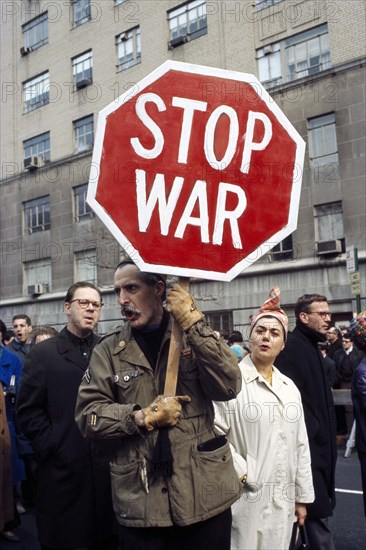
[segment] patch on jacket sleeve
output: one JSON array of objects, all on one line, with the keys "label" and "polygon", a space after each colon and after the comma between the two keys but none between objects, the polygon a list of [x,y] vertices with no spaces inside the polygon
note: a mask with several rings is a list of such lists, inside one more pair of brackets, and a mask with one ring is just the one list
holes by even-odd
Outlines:
[{"label": "patch on jacket sleeve", "polygon": [[97,414],[94,412],[92,412],[90,416],[90,425],[92,426],[96,426],[97,422]]},{"label": "patch on jacket sleeve", "polygon": [[91,372],[89,367],[88,366],[83,376],[82,381],[86,381],[89,385],[91,381]]}]

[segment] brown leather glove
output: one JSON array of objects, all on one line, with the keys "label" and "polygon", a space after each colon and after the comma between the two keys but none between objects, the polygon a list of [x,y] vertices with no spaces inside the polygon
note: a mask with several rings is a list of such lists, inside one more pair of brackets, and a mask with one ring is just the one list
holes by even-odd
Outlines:
[{"label": "brown leather glove", "polygon": [[167,309],[173,316],[178,323],[182,331],[186,331],[201,319],[204,317],[203,313],[198,309],[192,296],[187,292],[178,284],[174,284],[168,291],[166,306]]},{"label": "brown leather glove", "polygon": [[164,397],[163,395],[159,395],[149,406],[142,410],[145,416],[144,419],[144,424],[148,431],[152,430],[159,427],[172,426],[176,425],[181,414],[182,409],[181,402],[189,402],[192,400],[188,395],[171,397]]}]

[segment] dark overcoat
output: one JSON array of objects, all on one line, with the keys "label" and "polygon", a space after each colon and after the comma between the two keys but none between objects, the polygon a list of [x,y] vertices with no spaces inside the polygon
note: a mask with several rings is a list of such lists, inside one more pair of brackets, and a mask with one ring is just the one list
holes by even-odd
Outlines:
[{"label": "dark overcoat", "polygon": [[11,446],[10,435],[6,415],[5,400],[4,393],[0,386],[0,532],[2,531],[6,523],[7,523],[14,519],[13,485],[12,484],[11,453]]},{"label": "dark overcoat", "polygon": [[336,422],[333,398],[329,382],[326,375],[321,354],[318,349],[317,344],[323,336],[299,322],[293,332],[289,333],[285,348],[276,359],[275,363],[278,369],[294,381],[301,393],[310,448],[315,500],[313,504],[307,504],[307,514],[310,519],[324,518],[332,515],[332,511],[335,505],[335,469],[337,452],[336,447]]},{"label": "dark overcoat", "polygon": [[[79,386],[87,366],[87,362],[81,354],[79,346],[71,339],[67,330],[63,329],[58,335],[34,346],[25,362],[17,403],[17,418],[20,426],[29,440],[37,457],[38,467],[38,480],[36,510],[38,533],[41,544],[61,548],[75,548],[88,546],[104,540],[113,533],[114,515],[112,510],[108,451],[102,447],[102,443],[91,442],[83,438],[74,420],[74,411]],[[97,343],[98,337],[94,335],[93,346]]]},{"label": "dark overcoat", "polygon": [[353,347],[352,351],[347,355],[343,348],[337,351],[334,355],[334,359],[336,367],[336,381],[337,387],[345,388],[347,387],[351,388],[351,384],[354,372],[363,358],[363,353],[354,346]]},{"label": "dark overcoat", "polygon": [[356,434],[355,443],[358,451],[366,454],[366,357],[364,357],[356,369],[354,375],[352,382],[352,395],[354,415],[356,422]]}]

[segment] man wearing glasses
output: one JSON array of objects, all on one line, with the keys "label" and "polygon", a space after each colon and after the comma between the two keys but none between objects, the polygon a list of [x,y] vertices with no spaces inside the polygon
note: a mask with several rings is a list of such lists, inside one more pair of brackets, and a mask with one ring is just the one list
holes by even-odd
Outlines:
[{"label": "man wearing glasses", "polygon": [[333,326],[328,329],[327,334],[327,339],[328,345],[327,356],[334,360],[334,356],[336,352],[340,349],[342,349],[342,334],[341,332],[337,327]]},{"label": "man wearing glasses", "polygon": [[99,318],[103,304],[100,290],[89,282],[79,282],[72,285],[67,292],[64,305],[67,323],[57,336],[48,339],[34,346],[25,362],[17,404],[17,417],[20,427],[29,440],[37,457],[38,469],[36,508],[38,535],[42,550],[84,548],[106,550],[116,547],[110,539],[113,535],[113,514],[111,501],[108,454],[101,444],[84,440],[74,420],[74,411],[79,385],[88,366],[91,353],[99,339],[93,332]]},{"label": "man wearing glasses", "polygon": [[306,294],[299,298],[295,306],[296,327],[288,336],[285,348],[277,358],[276,365],[282,372],[293,380],[300,391],[303,403],[304,412],[310,447],[312,472],[315,495],[315,502],[307,505],[307,518],[305,524],[309,540],[310,547],[319,550],[334,550],[334,545],[328,521],[335,505],[336,427],[334,404],[331,390],[322,361],[322,357],[318,349],[318,342],[325,342],[331,319],[327,297],[316,294]]},{"label": "man wearing glasses", "polygon": [[[350,335],[346,333],[342,338],[342,348],[337,351],[334,356],[334,359],[336,367],[336,387],[340,389],[351,389],[352,385],[352,380],[354,372],[363,358],[363,353],[354,346]],[[353,409],[352,405],[344,405],[339,407],[343,416],[343,426],[345,435],[349,435],[351,431],[354,418],[353,417]]]}]

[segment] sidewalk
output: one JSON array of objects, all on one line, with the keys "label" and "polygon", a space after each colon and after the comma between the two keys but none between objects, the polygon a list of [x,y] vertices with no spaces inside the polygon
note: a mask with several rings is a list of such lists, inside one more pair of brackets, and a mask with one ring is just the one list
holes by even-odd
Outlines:
[{"label": "sidewalk", "polygon": [[37,534],[34,510],[30,510],[21,515],[21,525],[13,531],[20,537],[20,542],[16,543],[7,541],[0,535],[0,550],[40,550],[40,546],[37,539]]}]

